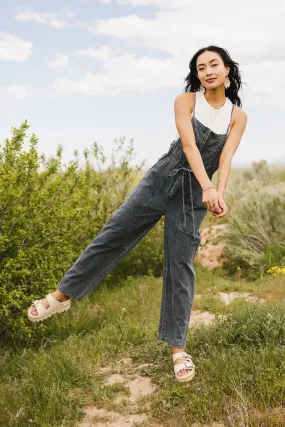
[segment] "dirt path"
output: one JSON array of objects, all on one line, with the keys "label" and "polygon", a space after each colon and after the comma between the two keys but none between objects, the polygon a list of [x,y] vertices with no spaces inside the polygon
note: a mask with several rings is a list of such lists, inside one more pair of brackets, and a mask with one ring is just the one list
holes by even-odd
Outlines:
[{"label": "dirt path", "polygon": [[[147,410],[149,406],[148,402],[142,406],[146,408],[141,412],[140,404],[144,398],[150,395],[156,390],[156,386],[152,383],[150,377],[140,375],[141,369],[154,365],[150,363],[135,365],[130,357],[123,357],[115,366],[109,365],[101,368],[99,372],[106,377],[105,385],[112,385],[118,383],[123,384],[130,392],[129,396],[122,392],[118,393],[112,402],[115,410],[112,411],[94,406],[85,407],[85,417],[78,427],[131,427],[136,423],[145,423],[141,425],[150,425],[147,423],[148,419]],[[151,424],[151,427],[164,427],[159,424]],[[118,411],[123,408],[125,413],[127,407],[127,414]],[[121,373],[113,373],[118,370]]]}]

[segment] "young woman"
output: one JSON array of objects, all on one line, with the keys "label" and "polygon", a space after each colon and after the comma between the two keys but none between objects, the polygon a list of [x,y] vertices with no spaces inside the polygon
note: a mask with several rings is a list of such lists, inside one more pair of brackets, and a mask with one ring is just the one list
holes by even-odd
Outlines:
[{"label": "young woman", "polygon": [[[178,381],[189,381],[195,376],[195,366],[190,355],[183,350],[186,344],[190,315],[194,296],[195,276],[193,261],[201,240],[199,228],[207,211],[218,218],[226,215],[227,209],[224,199],[224,193],[231,168],[232,158],[238,147],[247,122],[247,115],[241,108],[241,101],[238,94],[241,84],[241,79],[237,63],[232,60],[226,50],[216,46],[209,46],[199,50],[192,58],[189,65],[190,71],[185,79],[186,83],[184,91],[175,98],[174,105],[175,119],[179,137],[171,143],[169,149],[147,172],[138,185],[114,214],[62,279],[58,289],[41,300],[36,300],[28,310],[28,316],[31,321],[41,321],[56,313],[68,310],[71,305],[71,299],[80,300],[99,284],[110,271],[143,237],[157,222],[165,214],[163,284],[159,331],[159,339],[164,340],[172,346],[172,352],[175,376]],[[218,170],[217,188],[213,187],[211,180],[213,175]]]}]

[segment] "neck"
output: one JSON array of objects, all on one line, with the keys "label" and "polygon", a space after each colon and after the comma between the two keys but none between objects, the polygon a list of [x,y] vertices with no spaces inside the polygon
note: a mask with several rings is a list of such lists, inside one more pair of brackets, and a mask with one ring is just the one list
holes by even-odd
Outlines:
[{"label": "neck", "polygon": [[225,88],[221,86],[218,87],[213,89],[206,89],[204,96],[205,96],[206,100],[215,105],[217,105],[224,104],[226,100],[225,92]]}]

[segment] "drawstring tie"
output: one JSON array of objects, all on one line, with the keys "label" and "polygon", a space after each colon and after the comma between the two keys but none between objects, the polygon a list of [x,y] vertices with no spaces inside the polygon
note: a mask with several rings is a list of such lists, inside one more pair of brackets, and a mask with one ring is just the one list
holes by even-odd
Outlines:
[{"label": "drawstring tie", "polygon": [[182,177],[182,192],[183,210],[184,226],[186,230],[186,214],[185,210],[184,191],[184,176],[185,172],[188,172],[189,174],[190,191],[191,207],[192,216],[193,220],[193,223],[194,239],[196,235],[195,226],[195,219],[194,215],[193,198],[192,188],[191,173],[191,169],[184,167],[180,166],[182,167],[177,168],[170,172],[169,176],[174,176],[179,170],[183,170]]}]

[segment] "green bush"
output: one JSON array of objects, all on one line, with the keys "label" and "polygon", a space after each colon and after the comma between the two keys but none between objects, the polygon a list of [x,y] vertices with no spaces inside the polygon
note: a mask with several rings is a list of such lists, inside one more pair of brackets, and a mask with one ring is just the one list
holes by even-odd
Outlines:
[{"label": "green bush", "polygon": [[[112,153],[111,164],[106,168],[106,157],[101,147],[95,142],[91,149],[84,151],[84,165],[80,165],[78,152],[75,152],[75,159],[66,166],[62,164],[62,147],[58,147],[56,155],[48,159],[44,155],[40,156],[37,150],[38,141],[34,134],[30,137],[28,147],[24,150],[29,126],[26,121],[18,128],[13,128],[11,140],[7,139],[0,148],[0,302],[0,337],[3,342],[17,344],[28,342],[32,334],[32,324],[27,318],[27,309],[33,300],[41,297],[56,288],[61,278],[124,200],[132,188],[136,172],[141,170],[142,164],[133,169],[129,165],[134,153],[132,142],[124,152],[125,139],[116,142],[116,148]],[[132,275],[152,273],[159,274],[162,267],[162,242],[161,224],[159,224],[149,234],[105,280],[115,283],[120,279]],[[37,324],[36,332],[49,329],[49,324]],[[157,241],[156,245],[150,246],[150,239]],[[100,171],[94,169],[95,160]]]},{"label": "green bush", "polygon": [[253,165],[253,169],[244,172],[242,176],[237,178],[231,186],[228,203],[230,212],[228,219],[228,227],[224,237],[226,246],[225,250],[229,260],[223,264],[231,274],[239,267],[242,269],[243,273],[252,279],[257,278],[273,265],[284,263],[285,249],[285,194],[280,185],[276,187],[274,173],[268,169],[266,162],[262,161]]}]

